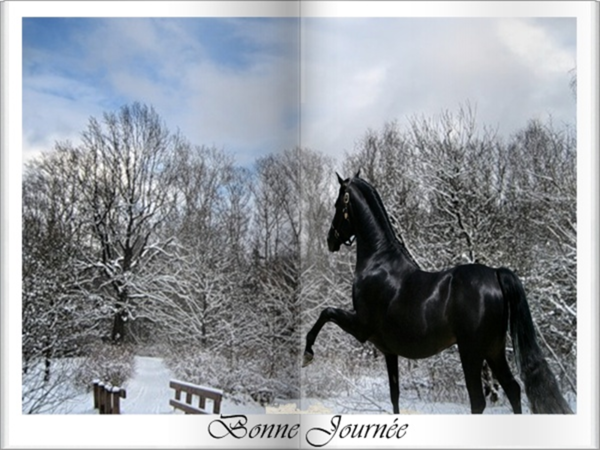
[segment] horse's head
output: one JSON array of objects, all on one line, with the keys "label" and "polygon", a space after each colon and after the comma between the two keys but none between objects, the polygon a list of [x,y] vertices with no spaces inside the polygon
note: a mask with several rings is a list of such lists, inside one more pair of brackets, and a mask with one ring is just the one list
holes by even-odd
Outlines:
[{"label": "horse's head", "polygon": [[327,241],[329,250],[332,252],[338,251],[342,244],[351,245],[355,232],[351,217],[351,207],[349,187],[350,179],[343,180],[340,175],[336,173],[340,186],[339,193],[335,205],[335,212],[329,232]]}]

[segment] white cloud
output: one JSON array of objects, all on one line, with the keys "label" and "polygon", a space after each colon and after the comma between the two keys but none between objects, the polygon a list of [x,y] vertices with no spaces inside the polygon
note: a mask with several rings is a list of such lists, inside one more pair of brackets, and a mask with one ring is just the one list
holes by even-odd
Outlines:
[{"label": "white cloud", "polygon": [[556,41],[551,30],[544,28],[540,22],[536,22],[513,19],[507,19],[498,22],[497,31],[500,39],[513,54],[534,73],[542,75],[555,74],[564,74],[575,66],[575,56],[573,52],[561,47]]},{"label": "white cloud", "polygon": [[401,123],[416,115],[436,115],[445,110],[455,111],[467,102],[477,106],[479,123],[499,128],[500,133],[507,134],[525,126],[529,119],[553,116],[556,120],[573,122],[575,118],[575,104],[569,88],[569,70],[574,67],[575,49],[564,36],[575,36],[575,20],[479,19],[386,19],[360,20],[321,19],[303,21],[306,63],[303,112],[303,144],[336,155],[352,149],[368,128],[381,128],[386,121],[397,120]]},{"label": "white cloud", "polygon": [[55,74],[42,74],[28,77],[24,82],[23,103],[23,160],[26,161],[39,154],[53,149],[56,142],[69,141],[77,143],[91,116],[100,116],[102,112],[101,105],[107,101],[99,91],[90,86],[73,79]]},{"label": "white cloud", "polygon": [[[250,161],[247,152],[267,152],[297,145],[297,125],[289,125],[289,115],[297,105],[298,71],[296,53],[282,54],[281,49],[292,48],[298,33],[277,24],[229,21],[234,33],[253,49],[245,61],[232,61],[240,66],[228,66],[227,55],[221,55],[226,61],[218,61],[208,55],[216,51],[198,37],[198,24],[193,21],[133,20],[101,20],[82,34],[73,37],[79,42],[65,43],[64,51],[53,60],[54,66],[61,67],[61,61],[72,63],[73,45],[81,45],[85,56],[58,75],[47,70],[41,75],[27,75],[25,83],[25,154],[36,152],[43,147],[51,148],[57,135],[71,138],[82,131],[90,115],[98,117],[105,111],[133,101],[152,104],[172,130],[179,129],[194,144],[215,146],[240,153],[239,160]],[[50,61],[51,57],[38,53],[39,60]],[[288,42],[281,42],[287,31],[290,35]]]},{"label": "white cloud", "polygon": [[[93,22],[94,26],[79,28],[60,49],[49,55],[36,47],[27,53],[30,65],[24,81],[24,135],[27,152],[50,146],[54,139],[76,138],[86,125],[88,118],[136,100],[153,105],[172,130],[178,129],[195,144],[213,145],[237,153],[239,161],[250,162],[258,155],[295,146],[299,131],[296,119],[300,70],[297,51],[298,30],[292,21],[273,20],[251,21],[231,19],[225,21],[229,35],[214,37],[200,34],[202,25],[193,20],[130,19],[106,19]],[[575,65],[575,20],[471,19],[307,19],[302,21],[302,144],[335,156],[352,149],[368,128],[378,129],[391,119],[403,123],[409,116],[436,114],[468,102],[476,105],[480,121],[508,133],[524,126],[529,118],[552,116],[559,121],[575,121],[575,104],[568,86],[570,71]]]}]

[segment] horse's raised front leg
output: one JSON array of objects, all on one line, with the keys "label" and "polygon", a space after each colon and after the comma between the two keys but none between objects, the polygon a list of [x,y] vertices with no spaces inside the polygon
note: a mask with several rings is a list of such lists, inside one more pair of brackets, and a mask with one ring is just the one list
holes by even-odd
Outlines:
[{"label": "horse's raised front leg", "polygon": [[303,368],[313,362],[314,354],[312,347],[322,327],[328,322],[332,322],[338,325],[344,331],[352,335],[361,342],[365,342],[371,333],[365,325],[360,322],[356,312],[335,308],[330,307],[323,309],[318,319],[307,335],[303,363]]}]

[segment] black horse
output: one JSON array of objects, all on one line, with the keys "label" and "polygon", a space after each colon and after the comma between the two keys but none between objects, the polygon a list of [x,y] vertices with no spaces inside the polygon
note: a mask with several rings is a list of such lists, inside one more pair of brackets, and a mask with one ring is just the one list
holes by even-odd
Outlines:
[{"label": "black horse", "polygon": [[393,412],[399,414],[398,356],[414,359],[430,357],[457,343],[473,414],[482,413],[486,405],[482,384],[482,368],[485,360],[505,392],[515,413],[521,413],[521,388],[510,372],[505,353],[508,323],[518,365],[532,413],[564,414],[573,413],[560,393],[557,383],[537,343],[534,327],[522,284],[514,273],[504,268],[496,269],[477,264],[462,265],[440,272],[429,272],[421,270],[393,229],[377,190],[357,175],[353,178],[344,180],[338,175],[340,186],[335,213],[328,236],[329,251],[338,251],[342,243],[350,245],[354,236],[356,242],[357,256],[353,288],[353,311],[326,307],[307,335],[303,366],[312,362],[314,355],[312,347],[322,326],[331,321],[361,342],[370,341],[385,355]]}]

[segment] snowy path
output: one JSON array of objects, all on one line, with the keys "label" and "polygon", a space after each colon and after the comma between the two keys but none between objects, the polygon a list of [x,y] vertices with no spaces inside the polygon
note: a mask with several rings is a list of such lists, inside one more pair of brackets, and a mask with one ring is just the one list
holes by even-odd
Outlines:
[{"label": "snowy path", "polygon": [[[122,386],[126,391],[126,398],[121,400],[121,414],[184,414],[180,411],[175,411],[169,404],[169,400],[174,397],[174,392],[169,386],[170,380],[176,378],[171,371],[165,364],[162,358],[142,356],[135,356],[134,365],[134,372],[131,378],[124,382]],[[60,414],[99,414],[93,407],[93,398],[91,392],[85,392],[74,396],[62,402],[53,412]],[[226,395],[223,399],[221,411],[225,414],[265,414],[265,408],[251,401],[241,402],[235,402]]]},{"label": "snowy path", "polygon": [[[169,404],[169,400],[174,397],[174,392],[169,386],[170,380],[176,378],[161,358],[136,356],[135,360],[134,375],[123,384],[128,396],[122,402],[122,414],[164,414],[183,413],[173,409]],[[265,408],[255,404],[236,404],[225,395],[222,404],[222,413],[230,414],[234,413],[257,414],[265,414]]]},{"label": "snowy path", "polygon": [[169,399],[173,397],[173,390],[169,388],[169,382],[173,377],[172,373],[165,365],[162,358],[135,356],[134,376],[125,382],[123,386],[126,390],[127,394],[127,398],[122,401],[122,414],[169,414],[173,412],[173,408],[169,406]]},{"label": "snowy path", "polygon": [[[161,358],[135,356],[133,376],[121,386],[126,389],[126,398],[121,400],[121,414],[172,414],[174,409],[169,406],[169,400],[173,395],[173,391],[169,387],[169,381],[173,377],[171,372],[165,365]],[[93,408],[93,396],[91,391],[74,396],[65,401],[55,409],[54,413],[65,414],[98,414],[97,410]]]}]

